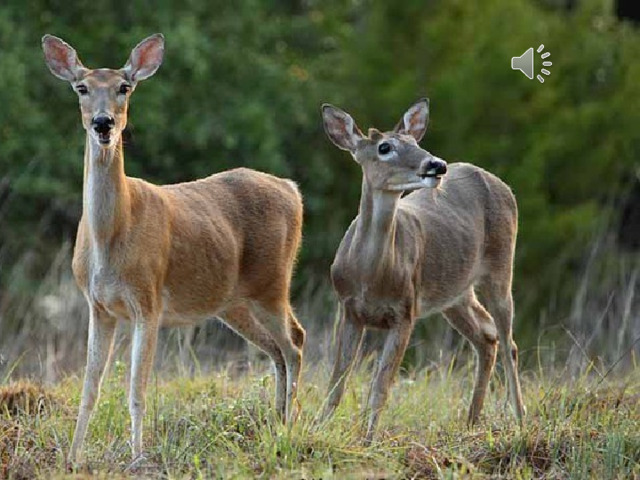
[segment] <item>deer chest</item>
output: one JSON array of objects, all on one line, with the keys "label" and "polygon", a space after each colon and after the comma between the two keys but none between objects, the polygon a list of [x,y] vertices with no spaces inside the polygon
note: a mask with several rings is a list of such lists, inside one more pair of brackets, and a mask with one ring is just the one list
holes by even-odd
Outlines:
[{"label": "deer chest", "polygon": [[377,277],[368,273],[345,269],[338,263],[332,266],[332,278],[334,287],[344,306],[348,315],[361,325],[372,328],[388,329],[412,317],[414,298],[412,293],[414,289],[407,275],[396,275],[391,272],[382,277]]},{"label": "deer chest", "polygon": [[135,298],[132,287],[124,278],[112,269],[108,263],[100,264],[93,262],[90,255],[79,255],[74,258],[73,267],[74,275],[79,286],[91,304],[112,315],[121,318],[132,318],[135,308],[131,301]]},{"label": "deer chest", "polygon": [[403,299],[388,299],[368,298],[366,295],[347,298],[344,302],[345,313],[354,321],[359,324],[369,328],[384,329],[389,329],[401,323],[405,322],[411,318],[411,308],[407,301]]}]

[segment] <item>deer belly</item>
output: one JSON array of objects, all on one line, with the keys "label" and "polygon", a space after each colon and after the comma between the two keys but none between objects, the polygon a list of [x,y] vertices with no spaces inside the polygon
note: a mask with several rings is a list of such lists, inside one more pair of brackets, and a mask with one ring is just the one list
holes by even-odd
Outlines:
[{"label": "deer belly", "polygon": [[176,298],[168,288],[164,288],[162,292],[162,303],[163,307],[161,316],[162,326],[186,326],[201,323],[209,319],[216,317],[225,307],[225,303],[218,301],[210,302],[204,301],[198,296],[190,297],[190,299],[180,298]]}]

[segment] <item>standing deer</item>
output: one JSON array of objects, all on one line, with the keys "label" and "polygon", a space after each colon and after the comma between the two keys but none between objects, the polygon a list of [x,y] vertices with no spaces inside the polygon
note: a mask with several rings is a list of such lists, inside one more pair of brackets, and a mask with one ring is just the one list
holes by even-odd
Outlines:
[{"label": "standing deer", "polygon": [[139,82],[154,74],[163,60],[164,37],[159,33],[145,39],[134,48],[122,69],[89,69],[83,66],[73,48],[59,38],[46,34],[42,41],[47,65],[54,75],[69,82],[78,95],[86,139],[84,163],[83,211],[79,226],[72,265],[75,278],[89,305],[90,313],[87,364],[80,408],[69,457],[75,463],[84,440],[90,416],[98,397],[104,369],[112,350],[116,319],[125,319],[133,323],[131,379],[129,401],[132,430],[131,445],[135,459],[142,455],[142,426],[145,409],[145,394],[154,358],[159,326],[189,325],[214,316],[222,316],[231,328],[268,354],[275,364],[276,378],[275,408],[285,422],[289,417],[299,378],[305,332],[296,319],[289,301],[290,280],[300,242],[303,208],[300,193],[293,182],[245,168],[236,169],[191,182],[173,185],[159,186],[125,175],[122,136],[126,123],[129,98]]},{"label": "standing deer", "polygon": [[[509,187],[493,175],[473,165],[462,163],[450,165],[447,174],[447,163],[417,146],[427,128],[429,113],[428,100],[422,99],[410,108],[392,131],[384,133],[372,128],[365,138],[349,114],[326,103],[322,109],[325,132],[335,145],[351,153],[364,172],[359,213],[343,237],[331,269],[332,282],[341,302],[341,319],[336,361],[331,380],[325,416],[330,415],[340,402],[348,375],[361,344],[365,327],[386,330],[386,338],[373,381],[369,401],[370,414],[365,442],[371,442],[392,382],[398,370],[417,319],[441,311],[451,325],[469,340],[477,353],[478,362],[474,392],[468,416],[469,424],[477,423],[496,358],[498,338],[500,340],[511,400],[518,420],[522,421],[524,411],[517,371],[517,348],[512,336],[513,303],[511,294],[512,270],[517,227],[517,205]],[[402,193],[407,190],[418,190],[404,197]],[[476,289],[481,295],[484,305],[476,297]]]}]

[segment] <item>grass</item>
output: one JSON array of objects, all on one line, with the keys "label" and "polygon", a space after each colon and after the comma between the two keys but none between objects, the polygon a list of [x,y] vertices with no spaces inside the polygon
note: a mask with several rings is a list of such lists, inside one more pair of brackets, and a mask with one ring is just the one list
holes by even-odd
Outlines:
[{"label": "grass", "polygon": [[130,476],[162,478],[448,478],[640,478],[640,369],[636,368],[623,378],[598,380],[586,375],[574,381],[564,381],[558,376],[523,375],[528,416],[524,430],[519,429],[504,404],[505,390],[497,374],[485,404],[484,417],[479,426],[469,430],[464,423],[472,379],[470,367],[453,371],[447,368],[405,373],[396,383],[390,401],[382,419],[376,443],[366,448],[360,441],[363,425],[362,407],[368,394],[369,374],[363,368],[351,380],[343,402],[332,419],[322,423],[317,417],[326,395],[326,368],[308,367],[300,393],[298,421],[289,429],[278,424],[272,413],[273,378],[266,366],[262,370],[235,377],[224,371],[207,377],[157,379],[150,385],[144,437],[148,461],[130,471],[129,429],[123,363],[117,362],[115,372],[107,379],[85,443],[85,463],[75,475],[68,475],[64,459],[71,440],[80,392],[80,379],[72,377],[45,391],[26,382],[1,388],[0,453],[0,478],[125,478]]}]

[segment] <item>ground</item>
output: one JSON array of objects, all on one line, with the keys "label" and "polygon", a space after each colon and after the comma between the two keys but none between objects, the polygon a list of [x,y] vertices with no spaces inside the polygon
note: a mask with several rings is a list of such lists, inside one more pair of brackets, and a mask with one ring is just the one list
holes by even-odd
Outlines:
[{"label": "ground", "polygon": [[47,390],[25,381],[0,387],[0,478],[126,478],[130,476],[160,478],[267,478],[308,479],[348,478],[363,479],[402,478],[640,478],[640,368],[605,379],[585,373],[580,379],[566,379],[564,373],[524,372],[523,385],[528,415],[523,429],[519,428],[504,402],[505,394],[500,375],[495,375],[480,425],[470,429],[464,425],[472,381],[471,367],[455,370],[449,368],[402,372],[383,417],[376,443],[366,448],[360,441],[363,430],[362,406],[368,393],[369,375],[365,365],[351,380],[342,405],[331,420],[323,422],[318,418],[326,395],[326,368],[307,369],[299,397],[297,422],[289,429],[277,423],[272,410],[273,378],[267,366],[259,366],[240,376],[222,370],[218,374],[191,378],[158,376],[150,386],[144,436],[147,461],[132,468],[127,440],[129,429],[123,364],[119,362],[107,380],[87,437],[84,462],[74,474],[69,471],[64,458],[71,441],[80,393],[80,380],[73,376]]}]

